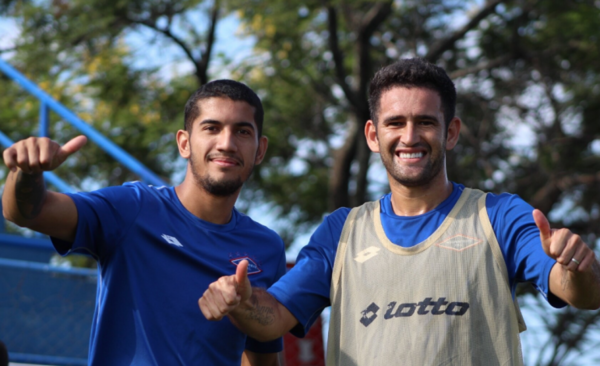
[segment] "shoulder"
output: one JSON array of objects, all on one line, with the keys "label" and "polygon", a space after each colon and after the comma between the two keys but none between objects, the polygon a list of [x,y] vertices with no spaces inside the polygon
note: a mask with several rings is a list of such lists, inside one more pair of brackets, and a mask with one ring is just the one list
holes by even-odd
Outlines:
[{"label": "shoulder", "polygon": [[505,221],[512,219],[527,218],[533,220],[532,214],[533,207],[522,199],[521,197],[515,194],[505,193],[496,194],[488,193],[486,197],[486,206],[490,220],[495,221],[494,218],[501,219]]},{"label": "shoulder", "polygon": [[275,244],[283,250],[285,249],[284,243],[279,234],[272,229],[254,220],[250,217],[245,214],[238,211],[234,207],[234,214],[237,215],[238,225],[237,223],[236,231],[241,232],[245,235],[249,235],[250,238],[257,240],[267,240],[272,243]]},{"label": "shoulder", "polygon": [[148,185],[139,181],[125,182],[121,187],[128,190],[133,193],[140,197],[147,196],[153,196],[157,198],[170,197],[171,193],[172,187],[168,186],[158,186]]},{"label": "shoulder", "polygon": [[531,207],[528,203],[523,200],[519,195],[504,192],[499,194],[491,193],[487,193],[486,201],[486,205],[488,208],[507,207],[513,207],[515,206],[522,207],[524,206]]},{"label": "shoulder", "polygon": [[120,186],[114,186],[103,188],[89,192],[80,192],[68,195],[75,203],[79,211],[85,206],[90,206],[93,210],[97,210],[103,207],[111,207],[115,209],[130,211],[140,207],[155,197],[158,202],[160,196],[167,197],[167,189],[162,190],[164,187],[157,187],[149,186],[141,182],[127,182]]},{"label": "shoulder", "polygon": [[311,238],[311,242],[324,244],[326,243],[330,246],[336,246],[348,216],[351,211],[351,208],[342,207],[325,216],[322,223],[316,229]]},{"label": "shoulder", "polygon": [[346,220],[352,209],[345,207],[341,207],[343,208],[339,208],[328,215],[326,215],[324,219],[324,224],[325,222],[329,225],[336,226],[342,226],[344,225]]}]

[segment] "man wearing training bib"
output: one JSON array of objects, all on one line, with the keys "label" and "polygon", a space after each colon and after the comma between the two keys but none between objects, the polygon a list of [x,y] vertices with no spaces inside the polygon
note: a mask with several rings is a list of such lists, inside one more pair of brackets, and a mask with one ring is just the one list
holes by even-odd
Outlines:
[{"label": "man wearing training bib", "polygon": [[530,282],[543,294],[552,306],[561,307],[566,303],[578,308],[593,309],[600,307],[600,267],[592,250],[576,235],[565,229],[551,231],[547,218],[514,194],[489,194],[448,181],[444,156],[458,141],[462,121],[455,116],[456,91],[454,85],[443,69],[420,59],[405,59],[379,70],[370,84],[369,101],[372,119],[366,123],[365,136],[372,151],[380,154],[387,173],[392,193],[354,209],[342,208],[327,216],[299,255],[295,267],[266,291],[251,288],[243,269],[212,284],[200,300],[201,309],[208,319],[217,320],[226,315],[245,333],[262,340],[273,339],[289,331],[302,337],[325,306],[332,306],[327,353],[327,365],[361,365],[523,365],[518,333],[526,329],[514,296],[517,282]]}]

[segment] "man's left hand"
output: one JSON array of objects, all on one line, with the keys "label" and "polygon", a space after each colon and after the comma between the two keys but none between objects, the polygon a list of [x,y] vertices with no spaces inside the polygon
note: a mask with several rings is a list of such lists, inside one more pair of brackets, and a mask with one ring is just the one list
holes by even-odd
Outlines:
[{"label": "man's left hand", "polygon": [[581,272],[586,271],[595,261],[595,254],[579,236],[564,228],[560,229],[551,229],[548,221],[545,215],[536,208],[533,212],[533,218],[540,232],[540,237],[543,249],[547,255],[554,259],[559,263],[565,266],[567,270],[574,272],[578,271]]}]

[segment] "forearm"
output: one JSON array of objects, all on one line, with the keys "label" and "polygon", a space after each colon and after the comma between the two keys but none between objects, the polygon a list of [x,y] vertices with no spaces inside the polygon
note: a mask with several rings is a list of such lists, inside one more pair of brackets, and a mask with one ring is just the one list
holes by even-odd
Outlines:
[{"label": "forearm", "polygon": [[596,259],[586,271],[568,271],[565,266],[558,263],[555,264],[550,275],[550,289],[552,293],[562,299],[570,305],[580,309],[596,309],[600,308],[600,265]]},{"label": "forearm", "polygon": [[16,172],[10,171],[7,177],[2,199],[3,214],[6,219],[20,226],[31,227],[41,212],[47,193],[44,180],[42,173],[25,174],[20,168]]},{"label": "forearm", "polygon": [[282,336],[295,326],[297,322],[296,318],[281,304],[270,294],[265,289],[253,288],[251,297],[246,301],[240,304],[235,310],[228,314],[230,321],[246,334],[255,339],[262,342],[273,340]]}]

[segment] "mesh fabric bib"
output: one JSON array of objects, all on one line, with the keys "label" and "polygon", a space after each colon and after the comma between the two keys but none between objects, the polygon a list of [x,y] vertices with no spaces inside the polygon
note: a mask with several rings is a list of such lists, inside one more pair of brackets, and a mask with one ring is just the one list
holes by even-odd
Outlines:
[{"label": "mesh fabric bib", "polygon": [[519,308],[510,291],[506,266],[486,211],[484,192],[465,188],[457,203],[438,229],[426,240],[406,249],[390,242],[385,234],[381,223],[379,202],[370,202],[352,210],[345,223],[335,259],[330,297],[332,306],[328,344],[327,365],[351,366],[400,365],[423,366],[454,365],[466,366],[497,365],[522,365],[519,332],[526,329]]}]

